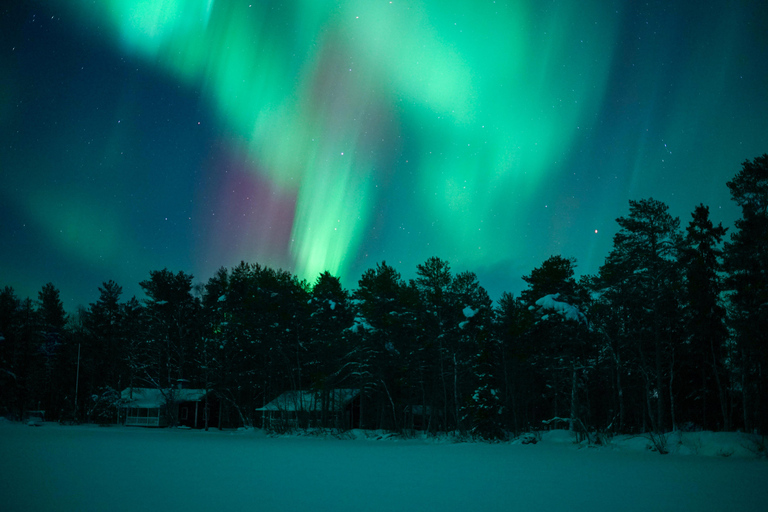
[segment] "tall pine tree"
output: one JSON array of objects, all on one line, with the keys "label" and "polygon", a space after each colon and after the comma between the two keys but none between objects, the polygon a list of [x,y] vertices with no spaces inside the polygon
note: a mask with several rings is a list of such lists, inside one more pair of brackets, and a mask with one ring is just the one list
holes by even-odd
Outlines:
[{"label": "tall pine tree", "polygon": [[725,309],[721,302],[722,282],[721,278],[722,264],[722,252],[720,245],[727,230],[720,224],[715,227],[709,217],[709,208],[701,203],[692,214],[692,219],[686,229],[685,244],[680,258],[685,274],[686,327],[691,349],[691,370],[700,375],[692,375],[693,380],[700,376],[702,384],[698,392],[690,394],[696,397],[690,408],[699,413],[697,418],[689,418],[702,425],[713,427],[706,416],[710,389],[714,389],[720,411],[720,429],[730,430],[730,418],[727,376],[725,365],[728,333],[725,324]]},{"label": "tall pine tree", "polygon": [[637,201],[629,201],[630,211],[628,216],[618,218],[617,222],[621,228],[614,238],[613,248],[600,272],[605,294],[609,293],[622,304],[628,317],[627,334],[632,339],[631,350],[638,363],[637,368],[643,376],[645,388],[643,401],[652,429],[656,432],[661,432],[671,425],[667,418],[671,414],[674,423],[673,393],[671,387],[674,374],[674,344],[679,305],[679,291],[681,278],[677,261],[681,240],[679,229],[679,219],[670,215],[666,203],[650,198]]},{"label": "tall pine tree", "polygon": [[762,397],[768,396],[768,379],[765,375],[768,363],[768,153],[749,161],[745,161],[739,173],[727,184],[733,199],[742,208],[742,217],[737,219],[730,241],[725,244],[725,267],[728,273],[726,287],[730,293],[731,312],[729,322],[735,334],[739,352],[744,427],[748,430],[759,428],[763,433],[768,432],[768,401]]}]

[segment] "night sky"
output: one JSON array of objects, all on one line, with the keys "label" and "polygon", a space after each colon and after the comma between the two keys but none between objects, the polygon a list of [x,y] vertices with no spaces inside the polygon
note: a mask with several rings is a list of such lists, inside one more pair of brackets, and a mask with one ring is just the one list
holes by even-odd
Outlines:
[{"label": "night sky", "polygon": [[628,200],[651,197],[666,202],[684,227],[697,204],[709,204],[714,221],[730,226],[739,213],[725,186],[744,162],[768,151],[768,4],[764,1],[570,1],[242,0],[52,0],[41,2],[10,1],[0,6],[0,286],[11,285],[20,297],[33,297],[47,281],[55,283],[68,310],[96,301],[100,284],[110,278],[124,287],[125,297],[144,298],[138,283],[156,269],[184,270],[203,283],[221,266],[231,267],[243,260],[288,270],[312,282],[324,269],[341,277],[345,287],[355,288],[362,273],[384,259],[408,278],[431,255],[448,260],[454,272],[472,270],[495,300],[503,291],[520,292],[523,276],[554,254],[577,258],[579,273],[595,273],[610,250],[617,217],[628,214]]}]

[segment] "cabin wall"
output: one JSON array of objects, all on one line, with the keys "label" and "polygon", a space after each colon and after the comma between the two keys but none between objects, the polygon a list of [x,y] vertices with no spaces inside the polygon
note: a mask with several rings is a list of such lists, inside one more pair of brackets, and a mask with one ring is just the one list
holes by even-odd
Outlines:
[{"label": "cabin wall", "polygon": [[[198,402],[180,402],[178,412],[178,422],[180,426],[202,429],[205,428],[205,399]],[[208,422],[209,428],[218,428],[219,424],[219,415],[220,409],[218,400],[208,398],[208,405],[209,409],[208,414]]]},{"label": "cabin wall", "polygon": [[168,425],[167,417],[161,413],[160,408],[126,408],[124,411],[124,424],[127,426],[164,427]]}]

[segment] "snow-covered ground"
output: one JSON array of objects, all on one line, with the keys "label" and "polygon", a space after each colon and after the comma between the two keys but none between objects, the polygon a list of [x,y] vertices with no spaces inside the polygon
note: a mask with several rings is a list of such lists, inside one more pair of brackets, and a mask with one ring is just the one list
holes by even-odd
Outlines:
[{"label": "snow-covered ground", "polygon": [[645,438],[619,438],[608,447],[592,448],[574,445],[566,431],[547,432],[537,444],[507,443],[453,443],[437,440],[372,439],[358,431],[345,440],[308,436],[270,437],[259,431],[230,432],[83,426],[65,427],[50,423],[37,427],[0,421],[0,509],[4,511],[209,511],[214,510],[295,511],[547,511],[768,511],[768,460],[754,456],[737,434],[715,435],[703,432],[682,441],[670,439],[671,454],[662,456],[647,450]]}]

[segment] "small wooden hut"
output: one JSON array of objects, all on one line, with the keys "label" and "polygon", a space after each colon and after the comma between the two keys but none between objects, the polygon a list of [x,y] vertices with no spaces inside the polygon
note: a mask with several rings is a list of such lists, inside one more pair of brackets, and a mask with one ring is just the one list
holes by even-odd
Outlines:
[{"label": "small wooden hut", "polygon": [[334,389],[327,392],[300,390],[286,392],[255,411],[263,413],[263,427],[278,430],[295,427],[329,427],[347,429],[360,427],[360,389]]},{"label": "small wooden hut", "polygon": [[[165,389],[128,387],[121,392],[121,406],[124,416],[124,425],[129,426],[163,427],[170,425],[172,415],[175,415],[177,426],[184,426],[192,428],[205,428],[206,391],[202,389]],[[208,423],[211,428],[218,425],[219,408],[218,403],[210,392],[208,398]]]}]

